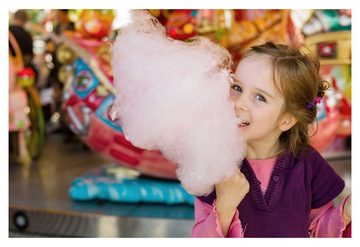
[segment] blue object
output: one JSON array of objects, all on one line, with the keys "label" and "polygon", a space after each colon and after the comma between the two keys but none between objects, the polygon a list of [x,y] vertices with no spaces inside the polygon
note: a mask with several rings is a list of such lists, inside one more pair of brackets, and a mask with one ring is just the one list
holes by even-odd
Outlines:
[{"label": "blue object", "polygon": [[94,171],[84,174],[84,175],[73,180],[69,193],[70,197],[75,200],[79,200],[83,201],[101,199],[116,202],[141,203],[140,202],[172,204],[180,204],[184,203],[192,205],[194,204],[194,197],[185,191],[178,181],[171,181],[140,177],[130,178],[123,177],[119,178],[108,172],[110,167],[112,169],[119,165],[109,164],[111,165],[106,165]]},{"label": "blue object", "polygon": [[95,75],[90,68],[82,59],[78,58],[75,62],[74,66],[75,70],[74,73],[74,79],[75,83],[73,84],[73,88],[76,94],[82,99],[86,98],[92,90],[93,90],[98,86],[99,82],[99,81]]}]

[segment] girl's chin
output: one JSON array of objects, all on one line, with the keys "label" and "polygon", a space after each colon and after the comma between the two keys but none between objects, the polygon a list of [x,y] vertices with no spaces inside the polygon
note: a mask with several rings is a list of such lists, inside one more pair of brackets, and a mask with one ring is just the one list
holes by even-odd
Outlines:
[{"label": "girl's chin", "polygon": [[238,126],[239,131],[242,133],[250,132],[249,131],[250,126]]},{"label": "girl's chin", "polygon": [[239,129],[239,132],[241,136],[242,136],[245,141],[248,141],[249,137],[249,135],[248,137],[249,131],[246,130],[248,129]]}]

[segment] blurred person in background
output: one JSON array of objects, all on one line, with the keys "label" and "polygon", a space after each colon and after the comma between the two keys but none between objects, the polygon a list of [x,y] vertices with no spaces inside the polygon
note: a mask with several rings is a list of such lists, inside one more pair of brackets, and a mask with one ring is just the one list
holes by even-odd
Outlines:
[{"label": "blurred person in background", "polygon": [[[51,60],[52,64],[46,83],[46,88],[51,88],[55,107],[53,108],[50,104],[44,106],[45,116],[46,121],[53,117],[55,118],[51,121],[57,123],[52,126],[48,127],[49,131],[53,133],[61,133],[65,135],[64,141],[70,141],[73,137],[73,135],[66,124],[63,118],[61,109],[63,89],[64,85],[60,81],[58,77],[59,70],[62,64],[58,60],[56,54],[58,47],[50,38],[47,42],[47,46],[48,52],[51,56]],[[66,31],[71,31],[75,30],[75,24],[70,20],[69,15],[69,9],[56,9],[53,13],[53,18],[54,26],[53,33],[60,37]]]},{"label": "blurred person in background", "polygon": [[[30,67],[35,73],[35,81],[37,78],[37,71],[34,65],[33,61],[34,57],[33,46],[33,40],[32,36],[30,32],[26,30],[25,26],[27,25],[28,21],[28,15],[26,11],[24,10],[18,10],[13,14],[13,19],[10,25],[9,26],[9,30],[13,35],[15,37],[16,41],[18,44],[21,51],[24,65],[24,67]],[[11,54],[14,56],[15,52],[10,43],[9,45]]]}]

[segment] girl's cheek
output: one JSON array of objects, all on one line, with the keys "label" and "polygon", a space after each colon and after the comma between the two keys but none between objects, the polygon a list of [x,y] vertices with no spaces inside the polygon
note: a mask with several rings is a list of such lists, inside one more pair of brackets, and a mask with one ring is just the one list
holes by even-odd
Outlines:
[{"label": "girl's cheek", "polygon": [[230,93],[230,100],[234,102],[237,100],[239,95],[232,91]]},{"label": "girl's cheek", "polygon": [[262,104],[263,103],[256,100],[251,100],[251,104],[249,104],[248,108],[255,114],[264,114],[265,112],[265,106]]},{"label": "girl's cheek", "polygon": [[252,98],[251,101],[251,106],[254,108],[261,108],[261,104],[259,103],[262,103],[256,100],[257,99]]}]

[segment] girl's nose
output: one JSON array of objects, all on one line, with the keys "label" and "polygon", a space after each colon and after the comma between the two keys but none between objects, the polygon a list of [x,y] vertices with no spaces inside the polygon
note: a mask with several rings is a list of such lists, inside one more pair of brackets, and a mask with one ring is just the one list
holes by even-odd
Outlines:
[{"label": "girl's nose", "polygon": [[238,97],[235,102],[235,112],[237,113],[243,111],[247,111],[248,109],[248,107],[245,101],[244,97]]}]

